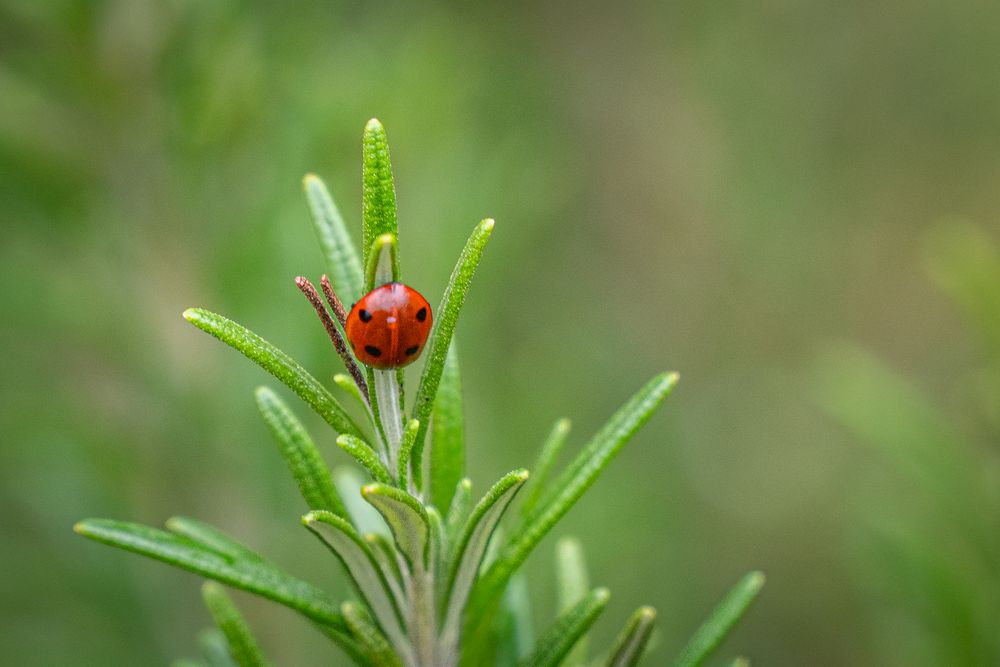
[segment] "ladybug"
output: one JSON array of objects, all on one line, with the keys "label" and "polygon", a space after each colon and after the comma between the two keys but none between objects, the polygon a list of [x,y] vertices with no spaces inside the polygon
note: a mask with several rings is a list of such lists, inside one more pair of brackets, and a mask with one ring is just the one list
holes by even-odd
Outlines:
[{"label": "ladybug", "polygon": [[376,288],[364,296],[352,306],[345,323],[345,333],[357,359],[366,365],[379,369],[399,368],[408,365],[418,358],[430,333],[432,322],[431,308],[425,298],[412,288],[396,281]]}]

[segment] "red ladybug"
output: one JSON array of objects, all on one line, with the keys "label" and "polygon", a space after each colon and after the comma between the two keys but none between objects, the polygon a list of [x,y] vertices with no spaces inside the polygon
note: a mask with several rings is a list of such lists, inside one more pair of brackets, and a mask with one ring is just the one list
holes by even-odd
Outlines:
[{"label": "red ladybug", "polygon": [[354,304],[346,319],[345,332],[357,359],[366,365],[379,369],[388,369],[406,366],[418,358],[431,331],[432,317],[430,306],[424,297],[415,290],[403,284],[394,282],[377,287]]}]

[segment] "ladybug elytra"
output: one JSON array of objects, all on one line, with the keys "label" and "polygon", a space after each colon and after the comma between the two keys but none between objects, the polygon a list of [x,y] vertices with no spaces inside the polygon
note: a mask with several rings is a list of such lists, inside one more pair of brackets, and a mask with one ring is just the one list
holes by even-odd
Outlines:
[{"label": "ladybug elytra", "polygon": [[424,297],[414,289],[398,282],[392,282],[376,288],[364,296],[352,307],[345,324],[345,333],[357,359],[367,365],[377,369],[387,369],[403,367],[415,361],[422,351],[431,329],[432,317],[430,306]]}]

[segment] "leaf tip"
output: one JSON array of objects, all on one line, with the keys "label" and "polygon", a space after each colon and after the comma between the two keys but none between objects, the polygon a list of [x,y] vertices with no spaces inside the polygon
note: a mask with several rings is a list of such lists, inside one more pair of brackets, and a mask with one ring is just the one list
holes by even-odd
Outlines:
[{"label": "leaf tip", "polygon": [[487,233],[491,233],[495,225],[495,220],[491,218],[487,218],[482,220],[480,224],[480,228]]},{"label": "leaf tip", "polygon": [[376,251],[380,250],[386,246],[390,246],[396,243],[396,238],[395,234],[387,232],[378,236],[374,243],[374,248]]},{"label": "leaf tip", "polygon": [[311,187],[322,183],[321,179],[315,173],[309,172],[304,175],[302,181],[304,190],[307,190]]},{"label": "leaf tip", "polygon": [[194,323],[201,318],[201,309],[197,308],[188,308],[182,312],[182,317],[189,322]]},{"label": "leaf tip", "polygon": [[758,590],[762,588],[766,582],[766,575],[761,571],[757,570],[749,573],[747,576],[748,583],[754,588]]},{"label": "leaf tip", "polygon": [[318,522],[317,514],[316,511],[310,511],[301,517],[301,522],[303,526],[309,527]]},{"label": "leaf tip", "polygon": [[609,599],[611,594],[609,589],[605,587],[601,587],[594,590],[594,596],[595,602],[604,605]]},{"label": "leaf tip", "polygon": [[384,126],[378,118],[373,117],[366,122],[365,128],[365,132],[384,132]]},{"label": "leaf tip", "polygon": [[657,615],[656,609],[650,606],[644,606],[639,608],[638,613],[642,621],[651,622],[655,620]]},{"label": "leaf tip", "polygon": [[222,592],[222,586],[216,582],[211,580],[208,580],[202,583],[201,589],[203,597],[216,596]]},{"label": "leaf tip", "polygon": [[72,528],[75,533],[82,535],[87,535],[87,525],[86,527],[87,520],[83,520],[75,523]]}]

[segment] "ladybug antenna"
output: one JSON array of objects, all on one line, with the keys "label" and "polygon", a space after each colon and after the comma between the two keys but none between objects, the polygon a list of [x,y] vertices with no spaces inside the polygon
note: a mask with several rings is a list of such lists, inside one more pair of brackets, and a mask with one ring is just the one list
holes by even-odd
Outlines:
[{"label": "ladybug antenna", "polygon": [[[366,401],[370,400],[366,381],[357,363],[347,348],[342,334],[327,311],[314,285],[304,277],[300,276],[295,278],[295,284],[307,299],[319,317],[326,330],[327,334]],[[345,319],[340,315],[344,309],[330,287],[328,292],[329,282],[324,275],[321,282],[328,299],[332,296],[336,304],[340,306],[340,313],[335,305],[331,304],[342,324]]]},{"label": "ladybug antenna", "polygon": [[337,296],[332,287],[326,274],[323,274],[320,281],[323,293],[327,301],[341,325],[341,327],[345,327],[347,313],[342,303]]}]

